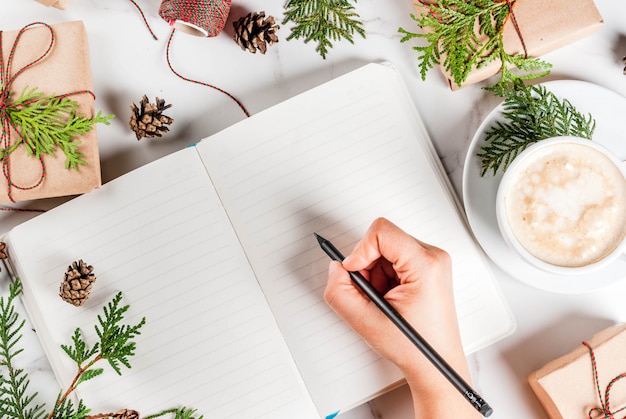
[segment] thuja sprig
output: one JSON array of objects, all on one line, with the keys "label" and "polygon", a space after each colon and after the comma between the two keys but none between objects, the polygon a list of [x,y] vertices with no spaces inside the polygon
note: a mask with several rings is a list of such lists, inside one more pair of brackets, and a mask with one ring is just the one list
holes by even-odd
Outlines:
[{"label": "thuja sprig", "polygon": [[14,300],[21,294],[21,283],[18,279],[9,285],[9,296],[0,298],[0,417],[5,418],[30,419],[37,419],[43,417],[45,406],[33,403],[38,393],[28,393],[29,380],[26,371],[15,367],[15,358],[24,350],[17,346],[22,336],[21,331],[25,323],[19,316],[15,309]]},{"label": "thuja sprig", "polygon": [[203,419],[204,417],[203,415],[195,416],[196,410],[187,408],[182,406],[182,408],[170,409],[156,414],[150,415],[143,419],[153,419],[164,416],[170,414],[175,414],[174,419]]},{"label": "thuja sprig", "polygon": [[6,153],[10,153],[22,144],[26,145],[27,153],[38,158],[44,154],[53,155],[58,147],[66,156],[65,168],[77,170],[79,165],[87,164],[78,148],[80,144],[76,137],[91,131],[96,123],[108,124],[113,115],[104,115],[99,111],[94,118],[88,118],[81,116],[78,112],[78,103],[66,97],[46,96],[35,88],[24,88],[18,99],[7,106],[6,111],[12,123],[20,133],[20,139],[5,151],[0,151],[0,159]]},{"label": "thuja sprig", "polygon": [[50,414],[49,418],[54,419],[84,419],[89,417],[88,415],[90,411],[84,404],[82,400],[79,400],[78,404],[79,405],[75,407],[72,402],[69,398],[62,401],[60,400],[61,394],[59,394],[54,406],[55,406],[53,410]]},{"label": "thuja sprig", "polygon": [[[112,368],[118,375],[122,375],[120,363],[129,369],[131,366],[128,357],[135,355],[136,343],[133,339],[140,335],[140,330],[146,321],[145,316],[135,325],[121,324],[130,305],[121,306],[122,293],[118,292],[116,296],[103,309],[104,315],[97,315],[99,325],[94,326],[99,339],[91,349],[83,339],[79,328],[75,329],[72,339],[73,345],[61,345],[62,350],[77,364],[77,373],[65,393],[59,397],[55,406],[55,411],[57,406],[62,407],[66,402],[67,397],[82,383],[98,376],[105,371],[101,368],[94,368],[95,364],[102,360],[106,360]],[[54,411],[49,414],[50,419],[54,417]]]},{"label": "thuja sprig", "polygon": [[[94,363],[106,359],[117,373],[121,374],[120,363],[130,368],[128,357],[134,355],[136,346],[133,340],[140,333],[140,329],[146,322],[145,316],[140,322],[133,326],[121,324],[129,306],[120,306],[122,295],[120,291],[104,309],[104,316],[98,316],[99,325],[94,326],[100,339],[91,349],[83,339],[79,329],[75,329],[72,339],[73,345],[62,345],[63,350],[77,364],[78,370],[73,382],[65,393],[60,392],[52,410],[48,415],[47,419],[99,419],[120,417],[119,413],[104,413],[89,415],[90,411],[81,398],[76,406],[69,397],[79,384],[103,374],[103,368],[93,368]],[[15,307],[15,301],[21,293],[22,287],[20,278],[15,278],[9,285],[9,296],[0,298],[0,418],[5,419],[41,419],[45,417],[45,405],[34,403],[38,393],[28,393],[29,380],[27,372],[14,366],[14,359],[24,350],[18,346],[22,336],[21,331],[25,324],[25,320],[21,319]],[[185,407],[177,407],[143,417],[143,419],[154,419],[173,415],[175,419],[203,419],[202,415],[196,417],[196,410]]]},{"label": "thuja sprig", "polygon": [[283,23],[293,22],[295,24],[287,40],[303,38],[305,43],[312,41],[317,43],[316,51],[325,59],[329,49],[332,48],[332,41],[346,40],[353,44],[353,36],[355,32],[365,38],[365,31],[353,4],[357,0],[289,0],[285,7],[285,14]]},{"label": "thuja sprig", "polygon": [[[501,65],[502,83],[508,83],[518,79],[527,80],[544,76],[549,73],[550,64],[537,58],[526,57],[522,54],[510,55],[505,51],[502,32],[511,15],[511,5],[504,1],[482,0],[438,0],[438,3],[427,5],[430,11],[419,16],[411,15],[419,27],[428,29],[417,34],[399,27],[399,32],[404,34],[400,42],[405,42],[415,38],[423,38],[428,44],[412,47],[419,53],[418,60],[421,76],[425,81],[427,71],[434,66],[440,64],[442,57],[445,70],[450,73],[453,81],[460,87],[474,68],[481,68],[496,60],[500,60]],[[524,74],[516,74],[509,70],[509,65],[521,70]]]},{"label": "thuja sprig", "polygon": [[481,177],[489,170],[495,175],[499,169],[505,170],[515,157],[533,143],[551,137],[567,135],[590,139],[594,133],[596,122],[590,114],[585,115],[581,113],[566,99],[561,99],[541,85],[534,85],[526,86],[520,79],[507,85],[495,85],[489,88],[495,94],[504,98],[502,116],[505,121],[497,121],[485,132],[485,141],[487,145],[481,147],[481,151],[477,155],[481,161]]}]

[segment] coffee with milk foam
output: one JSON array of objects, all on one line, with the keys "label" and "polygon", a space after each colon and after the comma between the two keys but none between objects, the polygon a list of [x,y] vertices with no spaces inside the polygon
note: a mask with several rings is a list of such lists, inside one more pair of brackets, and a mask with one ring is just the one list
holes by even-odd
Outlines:
[{"label": "coffee with milk foam", "polygon": [[530,156],[520,167],[505,198],[506,217],[514,235],[522,246],[531,254],[549,264],[566,267],[586,266],[600,260],[613,251],[622,241],[626,232],[626,182],[623,174],[608,157],[592,148],[581,144],[567,143],[547,146]]}]

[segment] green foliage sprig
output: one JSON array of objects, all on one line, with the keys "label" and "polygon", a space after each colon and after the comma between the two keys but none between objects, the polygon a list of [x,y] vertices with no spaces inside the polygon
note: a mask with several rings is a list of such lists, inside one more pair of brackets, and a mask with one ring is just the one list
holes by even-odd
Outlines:
[{"label": "green foliage sprig", "polygon": [[[94,368],[94,364],[105,359],[117,373],[121,375],[121,365],[131,368],[129,357],[134,355],[136,348],[135,338],[146,321],[145,317],[135,325],[121,324],[130,306],[121,304],[122,295],[120,291],[103,309],[104,315],[98,315],[98,325],[93,326],[100,340],[90,348],[83,339],[80,329],[76,328],[71,338],[73,344],[61,346],[64,351],[77,365],[77,373],[71,385],[65,392],[61,391],[55,402],[53,410],[47,415],[47,419],[81,419],[114,418],[116,413],[89,415],[90,411],[81,398],[76,406],[68,396],[81,384],[104,373],[103,368]],[[10,284],[8,298],[0,297],[0,417],[4,419],[43,419],[45,414],[45,404],[35,404],[38,393],[29,393],[28,388],[30,382],[26,370],[14,368],[14,360],[24,350],[17,345],[22,337],[21,331],[25,323],[20,317],[15,308],[15,301],[22,291],[21,280],[17,278]],[[144,419],[153,419],[173,414],[175,419],[203,419],[203,416],[196,416],[196,410],[185,407],[179,407],[165,410],[155,414],[145,416]]]},{"label": "green foliage sprig", "polygon": [[317,43],[316,51],[325,59],[329,49],[333,47],[331,41],[347,40],[353,44],[353,36],[356,32],[365,39],[366,35],[358,14],[354,12],[354,6],[351,1],[357,0],[289,0],[285,8],[285,15],[283,23],[293,22],[295,24],[287,40],[304,38],[305,43],[312,41]]},{"label": "green foliage sprig", "polygon": [[477,155],[481,161],[481,177],[490,170],[495,174],[500,169],[505,170],[515,157],[532,144],[546,138],[569,135],[584,138],[591,139],[596,125],[595,121],[590,114],[584,116],[566,99],[561,100],[554,94],[541,85],[526,86],[519,80],[507,86],[503,85],[497,85],[490,88],[495,94],[504,98],[502,115],[506,121],[497,121],[485,133],[486,146],[481,147],[481,151]]},{"label": "green foliage sprig", "polygon": [[[82,383],[98,376],[105,371],[101,368],[93,368],[95,364],[105,359],[118,375],[122,375],[120,363],[129,368],[131,367],[128,357],[134,355],[136,344],[133,339],[140,334],[140,330],[146,321],[145,316],[140,322],[133,326],[121,324],[128,309],[129,305],[121,306],[122,293],[118,292],[116,296],[103,308],[104,316],[98,315],[99,326],[94,327],[99,339],[91,349],[83,339],[80,329],[76,328],[72,337],[73,345],[60,345],[65,353],[77,364],[78,370],[72,382],[66,391],[57,401],[55,408],[62,407],[66,402],[71,408],[71,402],[67,402],[67,397]],[[54,411],[49,414],[49,419],[55,417]]]},{"label": "green foliage sprig", "polygon": [[[404,35],[400,42],[405,42],[415,38],[424,38],[428,45],[412,47],[419,53],[418,59],[421,76],[424,80],[429,69],[440,64],[442,57],[445,70],[449,72],[454,82],[459,86],[465,81],[473,68],[482,68],[492,62],[500,60],[501,66],[502,83],[508,83],[518,79],[527,80],[544,76],[549,73],[550,64],[539,59],[526,57],[522,54],[510,55],[505,51],[502,32],[511,14],[508,3],[503,1],[483,0],[440,0],[435,4],[428,5],[431,12],[424,13],[417,17],[412,13],[411,16],[421,28],[428,28],[424,31],[417,34],[399,27],[399,32]],[[515,74],[510,70],[509,65],[521,70],[524,74]]]},{"label": "green foliage sprig", "polygon": [[10,153],[22,144],[26,145],[28,154],[39,158],[42,154],[54,155],[57,148],[65,154],[66,159],[65,168],[77,170],[79,165],[86,164],[82,154],[78,149],[80,142],[76,140],[76,137],[91,131],[96,123],[103,123],[107,125],[114,115],[103,116],[100,110],[94,118],[86,118],[78,114],[78,103],[65,97],[46,96],[35,88],[25,88],[17,99],[5,109],[13,125],[19,130],[21,138],[6,151],[0,150],[0,159],[4,157],[4,153]]},{"label": "green foliage sprig", "polygon": [[28,393],[28,387],[30,383],[27,373],[22,369],[15,368],[15,358],[24,350],[17,346],[22,337],[21,331],[25,323],[16,312],[14,302],[21,292],[21,282],[18,280],[10,284],[8,298],[0,297],[0,417],[5,418],[30,419],[37,419],[43,417],[45,406],[33,403],[38,393]]}]

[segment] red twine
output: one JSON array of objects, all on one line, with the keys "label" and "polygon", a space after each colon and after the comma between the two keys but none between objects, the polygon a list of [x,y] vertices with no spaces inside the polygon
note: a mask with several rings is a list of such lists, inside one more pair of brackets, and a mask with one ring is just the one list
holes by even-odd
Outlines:
[{"label": "red twine", "polygon": [[[17,77],[43,60],[50,54],[55,42],[55,33],[51,26],[42,22],[34,22],[23,27],[18,33],[12,46],[5,67],[2,45],[2,31],[0,31],[0,118],[2,129],[0,136],[0,146],[2,171],[7,182],[7,194],[11,202],[15,202],[12,193],[13,189],[24,190],[33,190],[43,183],[46,173],[45,164],[41,155],[37,156],[41,166],[41,176],[35,184],[30,186],[22,186],[15,184],[11,178],[9,156],[15,147],[21,144],[27,147],[24,134],[13,124],[8,111],[12,106],[19,106],[10,104],[11,86]],[[27,30],[41,25],[50,31],[50,43],[43,54],[11,75],[11,69],[14,56],[22,36]],[[74,95],[89,93],[95,100],[95,95],[90,90],[82,90],[60,95],[54,97],[62,99]],[[15,145],[11,145],[11,132],[17,133],[19,140]],[[19,104],[20,109],[26,107],[40,99],[35,99]],[[9,211],[19,211],[11,208],[0,207],[0,210]],[[30,154],[37,155],[36,150],[31,145]]]},{"label": "red twine", "polygon": [[184,25],[191,25],[192,28],[201,30],[205,36],[212,37],[217,35],[221,32],[225,25],[230,11],[231,0],[163,0],[159,9],[159,15],[172,26],[176,23],[180,23]]},{"label": "red twine", "polygon": [[[173,68],[170,58],[170,49],[175,30],[174,25],[178,22],[189,24],[201,31],[207,36],[215,36],[219,34],[225,25],[230,9],[231,0],[205,0],[199,1],[165,0],[160,4],[159,15],[173,27],[167,42],[166,51],[166,61],[169,68],[175,75],[185,81],[205,86],[216,90],[224,94],[234,101],[248,118],[250,115],[243,104],[230,93],[214,85],[204,82],[191,79],[180,74]],[[130,0],[140,12],[145,24],[156,41],[157,38],[149,26],[144,14],[141,9],[134,0]]]},{"label": "red twine", "polygon": [[524,51],[524,58],[528,58],[528,53],[525,41],[522,35],[521,30],[518,23],[513,10],[516,0],[505,0],[509,8],[509,16],[513,24],[522,46]]},{"label": "red twine", "polygon": [[593,376],[599,400],[600,400],[601,407],[597,407],[593,408],[588,411],[588,418],[592,419],[592,413],[598,413],[602,415],[601,418],[608,419],[615,419],[615,415],[620,412],[626,410],[626,406],[620,408],[614,411],[611,411],[610,406],[610,393],[614,384],[621,379],[626,377],[626,373],[623,373],[617,376],[610,381],[606,388],[604,398],[602,397],[602,393],[600,387],[597,368],[596,358],[593,350],[588,343],[583,341],[582,344],[588,348],[591,360]]},{"label": "red twine", "polygon": [[168,40],[166,50],[166,58],[168,66],[173,73],[180,78],[184,80],[189,82],[198,84],[214,89],[226,95],[231,99],[236,102],[247,118],[251,115],[249,113],[246,109],[241,102],[228,92],[216,86],[200,81],[195,80],[185,77],[174,70],[171,64],[170,59],[170,48],[172,39],[174,35],[175,29],[173,29]]},{"label": "red twine", "polygon": [[134,0],[130,0],[130,1],[137,9],[140,14],[145,25],[149,31],[155,41],[159,39],[157,37],[151,28],[141,8]]}]

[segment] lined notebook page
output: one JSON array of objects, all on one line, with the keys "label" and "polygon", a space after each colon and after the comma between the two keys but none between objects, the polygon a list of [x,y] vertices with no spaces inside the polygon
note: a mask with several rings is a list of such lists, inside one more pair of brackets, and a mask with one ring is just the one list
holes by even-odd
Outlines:
[{"label": "lined notebook page", "polygon": [[[102,307],[119,291],[123,292],[122,304],[130,304],[127,323],[135,324],[145,315],[148,321],[137,340],[137,356],[131,358],[132,370],[124,369],[121,378],[105,364],[106,374],[80,385],[79,392],[94,413],[115,411],[122,407],[135,409],[145,415],[173,407],[188,406],[211,418],[285,418],[316,417],[314,408],[255,279],[195,149],[189,148],[141,168],[18,227],[10,233],[9,247],[15,260],[21,261],[18,267],[20,276],[25,279],[25,303],[57,375],[66,389],[76,368],[60,350],[60,344],[69,344],[74,327],[80,327],[92,344],[96,338],[93,326]],[[81,309],[72,306],[58,298],[58,289],[67,266],[79,258],[94,266],[97,279],[91,297]]]},{"label": "lined notebook page", "polygon": [[250,118],[200,143],[198,147],[225,207],[320,413],[325,415],[366,400],[403,378],[397,369],[374,354],[325,304],[322,297],[327,275],[329,259],[320,249],[313,235],[314,231],[329,239],[347,255],[375,217],[385,216],[415,236],[448,250],[454,262],[455,290],[463,342],[468,353],[512,331],[511,317],[476,246],[467,231],[433,154],[427,135],[397,72],[387,66],[372,64],[333,81]]}]

